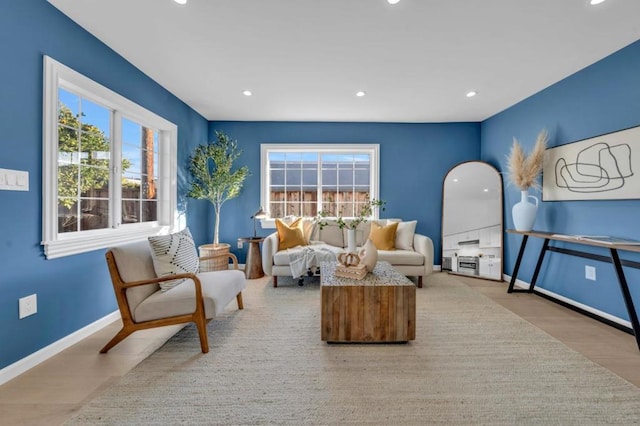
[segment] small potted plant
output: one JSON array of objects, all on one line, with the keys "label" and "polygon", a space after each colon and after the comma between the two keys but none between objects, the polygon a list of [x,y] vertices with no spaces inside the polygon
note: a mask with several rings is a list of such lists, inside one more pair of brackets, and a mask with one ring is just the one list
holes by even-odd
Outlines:
[{"label": "small potted plant", "polygon": [[[190,166],[189,170],[193,178],[190,189],[187,195],[192,198],[209,200],[214,207],[215,217],[213,243],[200,247],[201,257],[205,257],[229,251],[231,245],[224,243],[220,245],[219,238],[220,214],[222,206],[225,202],[238,196],[245,180],[249,173],[247,165],[233,170],[233,163],[242,155],[242,150],[238,149],[237,141],[230,138],[224,132],[216,131],[216,140],[208,144],[202,144],[197,147],[189,160]],[[228,260],[224,257],[225,267]]]},{"label": "small potted plant", "polygon": [[[345,220],[341,215],[337,217],[336,222],[340,229],[347,228],[348,246],[348,251],[355,251],[356,245],[356,228],[362,223],[366,223],[369,217],[372,215],[374,208],[380,208],[384,212],[386,201],[382,200],[371,199],[367,196],[364,203],[361,208],[357,216],[350,220],[349,219]],[[320,211],[316,218],[316,222],[321,229],[329,223],[325,219],[329,213],[325,211]]]}]

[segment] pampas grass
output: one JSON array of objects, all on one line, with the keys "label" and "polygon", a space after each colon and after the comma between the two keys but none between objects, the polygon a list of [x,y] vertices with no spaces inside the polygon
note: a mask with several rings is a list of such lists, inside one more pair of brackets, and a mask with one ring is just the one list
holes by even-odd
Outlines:
[{"label": "pampas grass", "polygon": [[510,181],[521,190],[527,190],[532,187],[540,190],[541,187],[538,181],[538,177],[542,170],[544,157],[548,139],[548,135],[546,130],[542,130],[538,135],[534,147],[529,156],[526,156],[519,142],[514,138],[510,154],[508,157],[508,168]]}]

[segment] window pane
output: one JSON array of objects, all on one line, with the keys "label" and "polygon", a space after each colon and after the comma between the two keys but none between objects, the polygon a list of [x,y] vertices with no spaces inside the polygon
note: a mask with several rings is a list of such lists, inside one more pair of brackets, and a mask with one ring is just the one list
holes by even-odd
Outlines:
[{"label": "window pane", "polygon": [[298,187],[301,185],[302,181],[302,175],[300,170],[291,170],[287,169],[286,174],[286,186],[288,187],[292,186],[296,186]]},{"label": "window pane", "polygon": [[123,134],[122,161],[122,224],[153,221],[157,221],[157,203],[148,201],[157,199],[158,191],[158,133],[152,129],[141,125],[123,117],[122,122]]},{"label": "window pane", "polygon": [[302,183],[305,188],[309,186],[317,187],[318,180],[318,176],[317,169],[315,170],[304,170],[302,176]]},{"label": "window pane", "polygon": [[287,208],[286,215],[302,216],[301,215],[301,207],[300,203],[287,203]]},{"label": "window pane", "polygon": [[317,212],[317,204],[313,203],[313,204],[308,203],[304,203],[301,205],[302,209],[302,216],[308,216],[306,217],[316,216]]},{"label": "window pane", "polygon": [[145,175],[142,176],[141,193],[141,199],[152,200],[157,198],[157,179],[149,179],[149,177]]},{"label": "window pane", "polygon": [[140,150],[140,146],[134,146],[127,144],[122,146],[122,159],[123,163],[122,167],[123,171],[125,170],[129,172],[139,173],[141,172],[142,158],[142,154]]},{"label": "window pane", "polygon": [[335,188],[337,184],[337,172],[334,170],[323,170],[322,173],[322,186],[326,188],[331,188],[331,187]]},{"label": "window pane", "polygon": [[60,233],[75,232],[79,230],[78,227],[77,214],[78,206],[77,199],[67,198],[58,198],[58,232]]},{"label": "window pane", "polygon": [[369,186],[370,182],[370,174],[368,169],[366,170],[356,170],[355,173],[355,180],[354,185],[366,186],[364,185]]},{"label": "window pane", "polygon": [[156,221],[157,219],[157,201],[144,201],[129,199],[124,199],[122,202],[122,217],[121,219],[123,224]]},{"label": "window pane", "polygon": [[110,174],[108,169],[88,166],[80,166],[79,172],[80,172],[80,189],[82,197],[100,198],[109,199],[109,184]]},{"label": "window pane", "polygon": [[140,222],[140,200],[122,200],[122,224],[136,223]]},{"label": "window pane", "polygon": [[282,203],[275,202],[271,202],[270,205],[269,209],[271,217],[276,217],[276,218],[285,216],[284,211],[284,207]]},{"label": "window pane", "polygon": [[157,201],[142,201],[141,207],[142,221],[144,222],[157,221]]},{"label": "window pane", "polygon": [[288,152],[285,157],[286,159],[287,164],[294,163],[300,163],[302,160],[302,153],[292,152]]},{"label": "window pane", "polygon": [[300,201],[301,197],[300,191],[298,190],[292,190],[294,191],[288,190],[285,194],[286,200],[289,202],[296,201]]},{"label": "window pane", "polygon": [[158,159],[158,151],[155,151],[153,159],[153,178],[157,180],[159,176],[159,172],[158,165],[159,164]]},{"label": "window pane", "polygon": [[279,152],[270,152],[268,155],[269,162],[271,163],[271,167],[273,167],[279,163],[281,167],[285,160],[285,153]]},{"label": "window pane", "polygon": [[132,199],[139,200],[141,197],[141,184],[140,180],[139,175],[136,177],[124,177],[122,181],[122,199]]},{"label": "window pane", "polygon": [[[64,89],[59,88],[58,93],[58,119],[59,123],[64,124],[69,124],[67,120],[68,120],[69,116],[74,117],[74,122],[79,113],[80,100],[79,96]],[[78,128],[77,124],[75,127]]]},{"label": "window pane", "polygon": [[103,229],[109,226],[109,200],[86,199],[81,201],[82,211],[81,209],[80,231],[86,230]]},{"label": "window pane", "polygon": [[142,126],[124,117],[121,122],[122,130],[122,140],[124,144],[131,145],[135,147],[139,147],[142,135]]},{"label": "window pane", "polygon": [[[78,151],[79,143],[79,132],[75,129],[62,125],[58,125],[58,151],[65,153],[75,153]],[[77,154],[74,162],[78,163]]]},{"label": "window pane", "polygon": [[270,194],[270,200],[274,202],[280,202],[284,201],[284,189],[278,190],[277,188],[276,190],[272,190]]},{"label": "window pane", "polygon": [[283,186],[285,181],[285,171],[283,170],[271,170],[270,175],[271,185],[274,186]]},{"label": "window pane", "polygon": [[91,101],[84,98],[81,99],[81,115],[82,129],[85,131],[95,131],[103,133],[108,138],[110,134],[110,117],[111,115],[110,110]]},{"label": "window pane", "polygon": [[303,195],[303,200],[306,202],[317,201],[317,191],[313,190],[315,191],[304,191],[302,195]]},{"label": "window pane", "polygon": [[79,196],[79,166],[75,165],[58,165],[58,197],[63,198],[70,198],[76,200]]},{"label": "window pane", "polygon": [[80,152],[80,161],[84,164],[93,165],[97,165],[105,168],[109,167],[110,152],[111,148],[110,143],[110,116],[111,112],[107,109],[83,98],[81,102],[80,127],[80,145],[78,149]]},{"label": "window pane", "polygon": [[353,171],[351,170],[340,170],[338,173],[338,181],[340,186],[346,186],[344,185],[352,186],[354,182],[353,181]]},{"label": "window pane", "polygon": [[80,151],[80,159],[83,164],[99,165],[103,167],[109,167],[110,151],[110,141],[104,134],[97,132],[81,132]]}]

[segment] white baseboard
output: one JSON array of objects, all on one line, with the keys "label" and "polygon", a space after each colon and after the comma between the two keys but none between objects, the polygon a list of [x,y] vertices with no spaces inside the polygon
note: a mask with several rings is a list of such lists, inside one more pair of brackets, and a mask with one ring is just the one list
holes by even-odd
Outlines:
[{"label": "white baseboard", "polygon": [[[614,323],[622,325],[628,328],[632,328],[630,321],[625,320],[576,301],[543,288],[536,286],[534,290],[552,298],[573,306]],[[514,286],[525,289],[528,289],[531,284],[517,279]],[[508,275],[504,274],[504,279],[508,284],[512,277]]]},{"label": "white baseboard", "polygon": [[433,271],[436,272],[440,272],[441,270],[441,265],[434,265],[433,267]]},{"label": "white baseboard", "polygon": [[119,311],[115,311],[102,318],[55,342],[20,360],[0,370],[0,385],[5,383],[34,367],[101,329],[122,317]]}]

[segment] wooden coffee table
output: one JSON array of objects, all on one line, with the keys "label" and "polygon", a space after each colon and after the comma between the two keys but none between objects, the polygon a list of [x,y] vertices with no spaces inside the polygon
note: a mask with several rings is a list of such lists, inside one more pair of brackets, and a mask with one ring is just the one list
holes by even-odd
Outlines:
[{"label": "wooden coffee table", "polygon": [[339,277],[334,274],[336,262],[321,262],[321,340],[329,342],[404,342],[415,340],[416,296],[416,285],[405,276],[397,271],[387,262],[378,262],[374,270],[361,280]]}]

